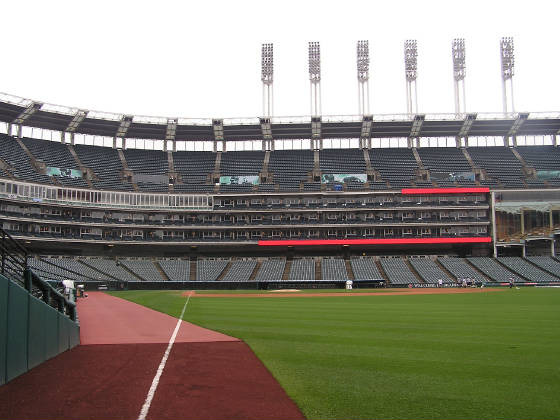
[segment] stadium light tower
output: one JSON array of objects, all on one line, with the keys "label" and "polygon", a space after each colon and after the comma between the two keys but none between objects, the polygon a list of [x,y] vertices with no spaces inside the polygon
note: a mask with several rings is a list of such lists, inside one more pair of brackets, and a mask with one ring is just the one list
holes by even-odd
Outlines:
[{"label": "stadium light tower", "polygon": [[462,38],[455,38],[452,43],[452,54],[453,66],[454,86],[455,108],[455,114],[461,114],[466,112],[465,75],[466,77],[466,63],[465,40]]},{"label": "stadium light tower", "polygon": [[418,112],[417,93],[416,79],[417,79],[417,40],[406,40],[404,44],[405,73],[406,79],[407,107],[407,114],[415,114]]},{"label": "stadium light tower", "polygon": [[262,44],[261,67],[262,72],[261,75],[263,98],[262,96],[263,112],[263,117],[269,117],[273,116],[273,45],[271,42],[266,44]]},{"label": "stadium light tower", "polygon": [[320,52],[320,46],[319,42],[308,42],[309,64],[310,91],[311,109],[311,116],[321,116],[321,92],[320,83],[321,79]]},{"label": "stadium light tower", "polygon": [[369,51],[369,44],[368,40],[357,41],[357,66],[358,88],[359,114],[362,115],[369,115],[369,66],[370,62]]},{"label": "stadium light tower", "polygon": [[503,101],[503,109],[504,113],[508,113],[508,107],[511,107],[511,112],[515,112],[513,88],[513,80],[515,59],[514,54],[514,43],[512,37],[503,37],[500,42],[501,64],[502,83]]}]

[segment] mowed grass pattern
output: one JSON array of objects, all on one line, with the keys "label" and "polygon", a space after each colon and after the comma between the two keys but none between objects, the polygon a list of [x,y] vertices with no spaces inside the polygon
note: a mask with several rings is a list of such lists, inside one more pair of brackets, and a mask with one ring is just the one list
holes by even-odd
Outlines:
[{"label": "mowed grass pattern", "polygon": [[[288,298],[191,298],[185,316],[190,322],[243,339],[264,363],[309,419],[560,419],[560,289],[515,289],[480,294]],[[180,292],[158,291],[129,291],[114,294],[178,317],[186,298]]]}]

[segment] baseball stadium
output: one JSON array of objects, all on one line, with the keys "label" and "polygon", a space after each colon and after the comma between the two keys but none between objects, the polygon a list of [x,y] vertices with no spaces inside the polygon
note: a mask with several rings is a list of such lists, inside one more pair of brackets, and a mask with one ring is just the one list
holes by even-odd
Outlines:
[{"label": "baseball stadium", "polygon": [[455,107],[452,113],[419,113],[417,94],[417,42],[412,38],[403,42],[407,113],[378,115],[370,112],[368,40],[355,43],[359,114],[338,116],[322,115],[320,43],[308,42],[310,114],[294,118],[274,115],[274,44],[261,44],[262,114],[254,118],[187,118],[139,116],[58,105],[8,94],[0,94],[0,419],[241,419],[558,419],[560,415],[560,259],[555,252],[560,233],[560,112],[518,112],[513,101],[514,40],[507,36],[499,41],[504,109],[495,113],[467,111],[465,95],[465,39],[451,41]]}]

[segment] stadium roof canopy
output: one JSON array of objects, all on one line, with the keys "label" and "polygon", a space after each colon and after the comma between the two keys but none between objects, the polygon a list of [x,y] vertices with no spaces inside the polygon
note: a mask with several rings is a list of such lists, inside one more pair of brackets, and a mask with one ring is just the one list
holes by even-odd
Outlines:
[{"label": "stadium roof canopy", "polygon": [[[361,116],[320,116],[321,138],[360,138],[362,134],[362,126],[371,120],[370,138],[440,137],[491,136],[508,136],[555,135],[560,134],[560,112],[537,113],[420,114],[416,115],[404,114]],[[0,121],[6,123],[59,131],[99,136],[160,140],[165,140],[169,122],[169,118],[161,117],[131,116],[121,114],[82,110],[75,108],[47,104],[0,93]],[[312,138],[312,127],[311,116],[302,117],[270,117],[270,122],[273,139],[303,139]],[[217,120],[223,124],[223,139],[227,141],[236,140],[263,140],[262,118],[226,118]],[[176,118],[175,141],[195,140],[210,141],[215,140],[214,119]],[[127,128],[122,136],[123,121],[128,121]]]}]

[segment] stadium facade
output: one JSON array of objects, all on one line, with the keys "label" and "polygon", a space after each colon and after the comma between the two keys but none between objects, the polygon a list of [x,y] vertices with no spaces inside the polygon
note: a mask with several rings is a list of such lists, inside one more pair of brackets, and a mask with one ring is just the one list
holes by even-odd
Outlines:
[{"label": "stadium facade", "polygon": [[[6,96],[0,104],[0,119],[3,123],[0,158],[0,208],[3,228],[38,252],[94,253],[113,252],[166,255],[181,255],[192,252],[204,255],[271,254],[318,252],[354,254],[371,253],[453,253],[459,255],[498,255],[503,248],[524,256],[536,247],[553,254],[559,219],[560,155],[556,142],[560,127],[560,115],[536,113],[366,116],[204,120],[157,119],[74,110]],[[544,137],[549,145],[520,146],[518,138]],[[163,150],[149,150],[126,147],[139,141]],[[328,148],[323,145],[337,141],[358,147]],[[497,141],[500,146],[479,147],[480,139]],[[97,138],[110,147],[86,145]],[[378,147],[385,141],[405,147]],[[24,136],[25,132],[36,137],[50,136],[51,141]],[[211,150],[201,151],[197,144],[211,145]],[[429,147],[443,140],[448,147]],[[295,141],[301,149],[286,150]],[[179,150],[191,144],[197,151]],[[247,144],[252,150],[234,150]]]}]

